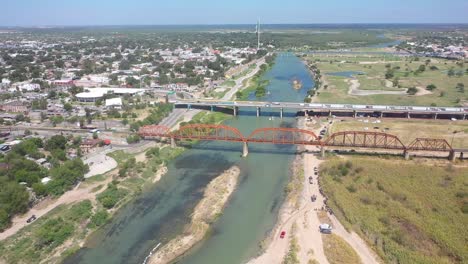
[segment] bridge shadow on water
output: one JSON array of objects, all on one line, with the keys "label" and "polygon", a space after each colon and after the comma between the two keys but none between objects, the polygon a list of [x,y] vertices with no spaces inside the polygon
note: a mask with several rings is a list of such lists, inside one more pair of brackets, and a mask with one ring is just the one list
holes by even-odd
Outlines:
[{"label": "bridge shadow on water", "polygon": [[[264,143],[262,148],[260,144],[251,143],[248,147],[250,154],[255,153],[264,154],[287,155],[294,155],[301,154],[307,151],[300,151],[295,148],[294,145],[277,145],[273,144],[265,145]],[[242,143],[238,143],[238,146],[233,143],[226,145],[222,146],[208,142],[206,143],[201,143],[193,145],[183,144],[185,143],[179,143],[180,146],[182,146],[194,149],[203,150],[215,151],[232,152],[238,152],[240,157],[242,153]],[[314,153],[313,151],[309,153]]]}]

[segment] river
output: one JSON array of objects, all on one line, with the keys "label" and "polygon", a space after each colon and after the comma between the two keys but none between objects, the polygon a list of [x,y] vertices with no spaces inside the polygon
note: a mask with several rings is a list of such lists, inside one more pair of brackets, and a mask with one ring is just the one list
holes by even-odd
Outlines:
[{"label": "river", "polygon": [[[172,161],[168,165],[168,173],[154,186],[145,191],[136,199],[128,204],[116,214],[109,224],[93,235],[85,247],[64,262],[67,263],[98,263],[102,264],[131,263],[141,263],[155,245],[159,243],[164,244],[183,230],[183,226],[189,222],[190,214],[203,195],[203,191],[209,181],[233,165],[238,165],[241,169],[240,182],[222,215],[214,224],[210,235],[181,259],[177,263],[203,264],[218,263],[233,264],[245,262],[258,252],[260,243],[274,226],[280,206],[284,198],[284,190],[289,178],[289,167],[294,155],[295,147],[257,144],[249,145],[250,155],[244,159],[240,157],[242,147],[240,143],[218,142],[201,142]],[[263,101],[302,101],[308,89],[313,87],[313,81],[304,63],[298,58],[288,53],[282,53],[277,56],[275,64],[264,76],[270,83],[267,87],[269,94]],[[286,113],[285,118],[279,119],[279,112],[269,112],[263,108],[262,117],[257,118],[254,111],[241,109],[238,117],[228,120],[224,124],[236,127],[245,135],[260,127],[294,126],[294,112]],[[294,90],[291,85],[292,78],[301,80],[303,85],[301,90]],[[256,98],[251,94],[251,100]]]}]

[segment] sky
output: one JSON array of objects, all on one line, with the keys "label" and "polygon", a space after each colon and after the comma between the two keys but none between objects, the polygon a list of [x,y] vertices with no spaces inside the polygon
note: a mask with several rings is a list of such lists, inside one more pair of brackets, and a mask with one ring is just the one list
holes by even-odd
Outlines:
[{"label": "sky", "polygon": [[3,11],[0,17],[0,26],[51,26],[92,25],[172,25],[205,24],[254,24],[258,18],[262,23],[269,24],[335,23],[468,23],[468,0],[0,0],[0,5]]}]

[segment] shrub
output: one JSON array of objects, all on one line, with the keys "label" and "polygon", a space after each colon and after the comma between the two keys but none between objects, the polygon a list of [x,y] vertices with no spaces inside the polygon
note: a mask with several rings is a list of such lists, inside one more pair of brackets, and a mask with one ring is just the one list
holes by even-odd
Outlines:
[{"label": "shrub", "polygon": [[112,208],[124,197],[127,192],[127,191],[120,189],[118,189],[116,185],[112,183],[110,183],[107,189],[103,192],[97,196],[98,201],[106,208],[108,209]]},{"label": "shrub", "polygon": [[426,86],[426,90],[432,91],[433,90],[437,88],[437,86],[433,84],[428,84],[430,85]]},{"label": "shrub", "polygon": [[37,231],[37,238],[38,236],[37,245],[40,249],[47,246],[54,248],[60,245],[73,233],[74,229],[72,223],[66,222],[61,218],[54,218],[56,219],[51,219],[45,222]]},{"label": "shrub", "polygon": [[409,89],[408,87],[407,93],[410,95],[415,95],[417,92],[417,88],[415,87],[410,87]]},{"label": "shrub", "polygon": [[356,187],[354,185],[350,185],[345,188],[349,191],[349,192],[354,193],[357,191]]},{"label": "shrub", "polygon": [[96,214],[92,216],[91,221],[88,226],[92,228],[101,226],[105,224],[108,220],[109,215],[107,211],[105,210],[100,210],[96,212]]}]

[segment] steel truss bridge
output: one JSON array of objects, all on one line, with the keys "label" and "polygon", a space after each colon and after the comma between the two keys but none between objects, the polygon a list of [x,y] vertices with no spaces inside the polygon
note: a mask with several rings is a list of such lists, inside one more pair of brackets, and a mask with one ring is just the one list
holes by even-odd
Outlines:
[{"label": "steel truss bridge", "polygon": [[430,152],[449,152],[449,159],[455,159],[455,151],[462,152],[465,150],[455,150],[445,139],[423,138],[416,138],[410,144],[406,145],[395,135],[379,132],[355,131],[343,131],[334,133],[325,138],[321,139],[312,131],[302,129],[278,127],[272,128],[261,128],[255,129],[249,136],[244,136],[237,128],[225,125],[203,124],[191,124],[180,127],[177,131],[170,131],[170,128],[162,125],[154,125],[144,126],[139,129],[138,134],[145,138],[170,138],[172,146],[175,146],[177,140],[226,141],[243,143],[243,156],[248,156],[248,143],[260,143],[315,146],[321,147],[322,151],[327,147],[359,148],[374,149],[397,150],[403,151],[405,157],[409,157],[409,152],[423,151]]}]

